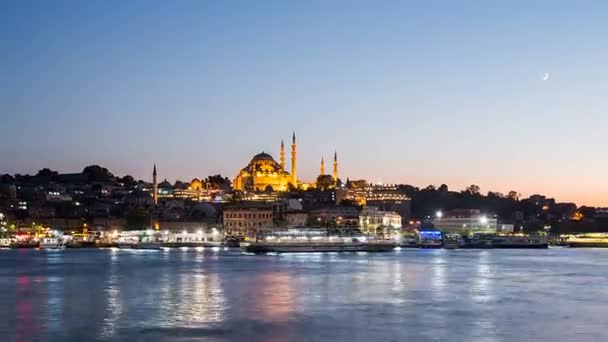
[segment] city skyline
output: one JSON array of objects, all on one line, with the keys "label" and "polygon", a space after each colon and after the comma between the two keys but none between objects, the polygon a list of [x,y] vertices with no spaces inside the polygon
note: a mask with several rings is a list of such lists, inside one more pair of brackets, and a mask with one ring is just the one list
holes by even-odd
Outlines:
[{"label": "city skyline", "polygon": [[445,3],[441,6],[420,2],[389,3],[379,7],[364,2],[306,5],[278,2],[221,4],[185,2],[180,5],[107,2],[88,4],[60,1],[51,3],[15,2],[0,13],[5,61],[0,66],[0,88],[0,108],[5,122],[0,129],[0,173],[34,174],[45,166],[61,172],[80,172],[85,165],[100,164],[116,174],[151,180],[152,164],[157,163],[159,179],[185,180],[217,173],[232,179],[252,156],[264,150],[278,160],[281,138],[288,142],[293,129],[298,135],[298,178],[311,182],[318,175],[320,158],[331,162],[335,150],[340,154],[340,177],[420,186],[448,184],[451,190],[461,190],[474,183],[484,191],[518,191],[525,196],[538,193],[581,205],[608,206],[607,158],[603,158],[607,103],[602,102],[608,88],[608,72],[603,65],[608,49],[600,43],[608,31],[602,24],[608,5],[598,1],[579,6],[565,2],[511,2],[507,4]]}]

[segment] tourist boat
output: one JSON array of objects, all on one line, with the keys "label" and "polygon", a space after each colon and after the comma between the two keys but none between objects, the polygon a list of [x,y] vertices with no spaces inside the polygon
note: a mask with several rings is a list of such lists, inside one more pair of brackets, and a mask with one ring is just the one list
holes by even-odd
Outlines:
[{"label": "tourist boat", "polygon": [[399,243],[398,246],[404,248],[419,248],[419,241],[417,238],[413,238],[407,237],[406,238],[402,238]]},{"label": "tourist boat", "polygon": [[279,240],[242,242],[240,246],[243,251],[256,254],[267,253],[290,253],[313,252],[387,252],[393,250],[395,246],[394,242],[389,240],[366,241],[362,241],[356,238],[330,238],[321,240],[294,240],[290,241],[284,240]]},{"label": "tourist boat", "polygon": [[458,236],[452,235],[444,235],[443,240],[442,239],[443,244],[442,245],[444,249],[456,249],[460,247],[460,240]]},{"label": "tourist boat", "polygon": [[472,237],[463,239],[463,242],[460,248],[479,249],[541,249],[548,248],[549,245],[547,237],[543,236],[517,235],[505,235],[483,234],[479,234]]},{"label": "tourist boat", "polygon": [[117,244],[119,248],[124,249],[131,249],[135,247],[138,243],[140,239],[136,236],[122,236],[117,240]]},{"label": "tourist boat", "polygon": [[131,248],[138,249],[158,250],[159,250],[163,247],[162,243],[159,241],[140,241]]},{"label": "tourist boat", "polygon": [[39,248],[42,249],[64,249],[65,245],[62,238],[54,237],[46,237],[48,238],[43,238],[39,243]]},{"label": "tourist boat", "polygon": [[545,249],[549,247],[549,243],[546,236],[513,235],[499,235],[492,237],[492,248],[505,249]]},{"label": "tourist boat", "polygon": [[354,230],[350,232],[351,236],[335,236],[331,236],[327,229],[316,229],[300,228],[281,231],[276,231],[269,235],[259,236],[254,241],[244,241],[240,243],[240,247],[243,251],[256,254],[267,253],[291,253],[314,252],[385,252],[393,250],[396,243],[392,240],[383,240],[369,239],[365,236],[361,236],[359,230]]},{"label": "tourist boat", "polygon": [[0,238],[0,247],[1,249],[10,248],[12,241],[13,243],[12,239],[6,238]]},{"label": "tourist boat", "polygon": [[608,248],[608,233],[588,233],[586,234],[580,234],[575,236],[569,237],[566,241],[567,246],[574,248]]},{"label": "tourist boat", "polygon": [[419,248],[439,248],[443,247],[442,234],[440,231],[436,231],[430,230],[432,231],[419,231]]},{"label": "tourist boat", "polygon": [[222,246],[222,242],[218,241],[181,241],[183,242],[178,241],[174,241],[172,242],[163,242],[162,245],[164,247],[174,248],[185,247],[220,247]]},{"label": "tourist boat", "polygon": [[17,249],[24,248],[36,248],[39,246],[39,242],[33,239],[17,239],[19,240],[12,241],[9,246],[11,248],[19,248]]}]

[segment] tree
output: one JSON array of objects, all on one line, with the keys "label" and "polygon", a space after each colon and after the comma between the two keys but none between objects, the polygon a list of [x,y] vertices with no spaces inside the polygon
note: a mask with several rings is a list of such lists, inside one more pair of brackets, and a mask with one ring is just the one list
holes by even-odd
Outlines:
[{"label": "tree", "polygon": [[448,192],[449,190],[447,185],[445,184],[441,184],[438,190],[441,192]]},{"label": "tree", "polygon": [[179,189],[187,189],[189,185],[190,184],[179,180],[176,180],[174,184],[174,188]]},{"label": "tree", "polygon": [[3,174],[0,178],[0,183],[11,184],[16,180],[10,175],[8,174]]},{"label": "tree", "polygon": [[507,198],[516,201],[518,201],[520,197],[520,194],[516,191],[512,191],[514,190],[508,192]]},{"label": "tree", "polygon": [[489,191],[487,195],[488,198],[504,198],[504,196],[503,194],[499,192],[495,192]]},{"label": "tree", "polygon": [[423,190],[428,191],[435,191],[436,189],[437,188],[433,185],[429,185]]},{"label": "tree", "polygon": [[330,175],[320,175],[317,177],[316,184],[316,188],[320,190],[327,190],[335,187],[334,180],[333,182],[333,177]]},{"label": "tree", "polygon": [[132,176],[128,175],[122,177],[121,182],[126,187],[132,187],[136,185],[136,181],[135,180]]},{"label": "tree", "polygon": [[39,170],[37,174],[35,175],[38,177],[52,177],[57,175],[58,173],[58,172],[50,170],[49,168],[44,168],[40,170]]},{"label": "tree", "polygon": [[472,195],[478,195],[480,191],[480,187],[477,185],[473,184],[466,188],[466,192]]},{"label": "tree", "polygon": [[209,189],[229,189],[231,186],[231,182],[229,178],[227,177],[223,177],[219,174],[216,175],[208,176],[205,180],[204,182]]},{"label": "tree", "polygon": [[88,177],[89,181],[106,182],[112,181],[114,177],[112,173],[107,169],[97,165],[91,165],[84,168],[82,172],[84,174]]},{"label": "tree", "polygon": [[141,207],[134,207],[127,211],[126,218],[126,225],[128,229],[137,230],[143,229],[149,227],[151,218],[149,212],[145,208]]}]

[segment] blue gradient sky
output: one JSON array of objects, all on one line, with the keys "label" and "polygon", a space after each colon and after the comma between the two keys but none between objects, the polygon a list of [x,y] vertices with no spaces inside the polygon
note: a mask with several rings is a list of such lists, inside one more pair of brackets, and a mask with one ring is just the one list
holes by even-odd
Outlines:
[{"label": "blue gradient sky", "polygon": [[[0,3],[0,114],[0,173],[34,173],[43,166],[70,173],[92,163],[104,165],[116,173],[148,179],[154,161],[162,178],[185,180],[218,172],[231,177],[256,153],[263,150],[278,157],[279,142],[296,130],[299,142],[299,177],[308,182],[317,175],[320,156],[330,159],[335,148],[339,153],[342,178],[409,183],[419,186],[446,183],[454,190],[475,183],[485,191],[541,193],[581,204],[608,205],[608,67],[608,1],[134,1],[19,1]],[[545,72],[551,75],[548,81],[541,80]]]}]

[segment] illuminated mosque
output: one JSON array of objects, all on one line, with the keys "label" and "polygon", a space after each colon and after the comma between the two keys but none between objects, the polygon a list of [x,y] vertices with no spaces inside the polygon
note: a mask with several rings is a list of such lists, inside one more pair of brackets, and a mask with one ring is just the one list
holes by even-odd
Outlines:
[{"label": "illuminated mosque", "polygon": [[[291,155],[291,173],[287,171],[285,160],[285,147],[283,141],[281,141],[280,158],[278,164],[270,154],[262,152],[254,156],[246,167],[240,170],[233,183],[234,190],[244,191],[287,191],[291,188],[307,188],[310,184],[303,183],[297,179],[297,148],[295,131],[292,136]],[[338,179],[338,169],[337,154],[334,154],[333,179],[335,183]],[[321,157],[320,175],[324,175],[324,161]]]}]

